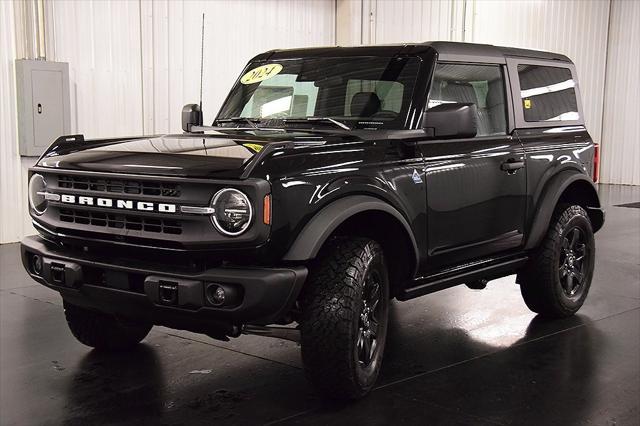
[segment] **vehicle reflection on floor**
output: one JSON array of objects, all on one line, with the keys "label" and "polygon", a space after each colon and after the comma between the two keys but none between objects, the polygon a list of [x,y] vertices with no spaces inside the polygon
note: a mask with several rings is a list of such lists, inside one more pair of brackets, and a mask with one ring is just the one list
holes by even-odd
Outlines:
[{"label": "vehicle reflection on floor", "polygon": [[80,361],[74,369],[74,375],[66,390],[67,404],[65,423],[81,422],[88,416],[105,423],[120,422],[130,419],[152,418],[160,416],[164,408],[164,390],[165,386],[160,358],[156,348],[146,345],[140,345],[128,354],[123,352],[108,354],[90,350]]}]

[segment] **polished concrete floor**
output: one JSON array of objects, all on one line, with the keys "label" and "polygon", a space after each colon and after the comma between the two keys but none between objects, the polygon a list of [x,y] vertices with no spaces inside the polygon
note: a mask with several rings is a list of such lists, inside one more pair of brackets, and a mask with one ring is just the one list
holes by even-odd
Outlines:
[{"label": "polished concrete floor", "polygon": [[303,378],[298,347],[294,343],[247,335],[227,343],[185,332],[156,327],[134,353],[111,355],[95,353],[75,341],[66,326],[58,294],[32,282],[21,269],[17,244],[0,245],[0,425],[57,424],[368,424],[499,424],[536,425],[549,424],[640,425],[640,209],[613,206],[640,201],[640,187],[601,186],[601,196],[607,207],[607,224],[597,236],[597,266],[591,293],[583,309],[573,318],[552,322],[543,321],[527,310],[512,276],[490,283],[486,290],[474,291],[459,287],[407,302],[393,303],[390,339],[378,387],[365,400],[344,406],[322,402]]}]

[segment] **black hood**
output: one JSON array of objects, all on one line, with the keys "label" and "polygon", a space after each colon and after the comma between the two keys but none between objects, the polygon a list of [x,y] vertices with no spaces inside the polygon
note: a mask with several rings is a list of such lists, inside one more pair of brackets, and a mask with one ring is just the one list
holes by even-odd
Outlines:
[{"label": "black hood", "polygon": [[140,138],[120,139],[86,140],[81,143],[59,144],[44,155],[37,165],[44,167],[72,170],[192,177],[210,177],[234,179],[249,175],[255,163],[254,159],[270,144],[297,143],[328,143],[353,138],[353,136],[321,133],[260,131],[256,132],[235,132],[213,132],[201,135],[191,134],[166,135]]}]

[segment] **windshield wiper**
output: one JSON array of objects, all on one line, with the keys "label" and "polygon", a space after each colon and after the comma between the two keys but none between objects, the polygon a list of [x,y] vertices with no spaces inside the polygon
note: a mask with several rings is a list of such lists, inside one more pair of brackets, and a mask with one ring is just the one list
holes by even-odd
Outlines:
[{"label": "windshield wiper", "polygon": [[245,122],[249,124],[252,128],[258,129],[258,127],[255,122],[259,122],[261,120],[259,119],[255,119],[247,117],[232,117],[228,118],[225,118],[216,120],[217,123],[226,123],[230,122],[234,123]]},{"label": "windshield wiper", "polygon": [[307,121],[318,121],[329,122],[345,130],[351,131],[352,129],[344,123],[329,117],[309,117],[308,116]]},{"label": "windshield wiper", "polygon": [[284,122],[301,122],[318,121],[331,123],[338,127],[339,127],[345,130],[351,131],[351,128],[345,124],[339,121],[329,117],[308,117],[304,118],[296,119],[298,118],[288,119],[283,119]]},{"label": "windshield wiper", "polygon": [[[284,122],[303,122],[318,121],[330,123],[345,130],[351,131],[352,129],[345,124],[339,121],[329,117],[307,117],[305,118],[285,118],[281,120]],[[217,119],[215,123],[235,123],[244,122],[248,123],[251,127],[255,129],[260,129],[255,123],[262,121],[258,118],[240,117],[230,117],[228,118]]]}]

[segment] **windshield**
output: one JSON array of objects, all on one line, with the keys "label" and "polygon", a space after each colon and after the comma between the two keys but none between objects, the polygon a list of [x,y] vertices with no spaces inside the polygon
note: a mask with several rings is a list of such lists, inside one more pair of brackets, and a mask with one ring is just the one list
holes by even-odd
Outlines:
[{"label": "windshield", "polygon": [[259,126],[267,123],[271,126],[296,122],[312,125],[336,125],[335,120],[351,128],[404,128],[407,114],[419,68],[418,58],[352,57],[348,58],[307,58],[254,62],[249,64],[232,90],[217,119],[218,123],[233,120],[241,124],[254,123]]}]

